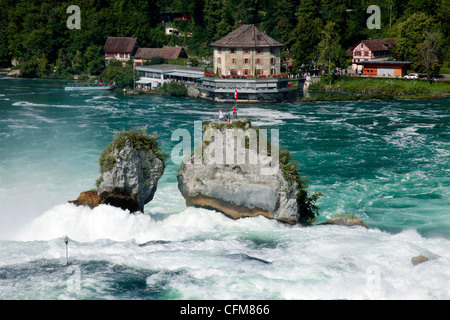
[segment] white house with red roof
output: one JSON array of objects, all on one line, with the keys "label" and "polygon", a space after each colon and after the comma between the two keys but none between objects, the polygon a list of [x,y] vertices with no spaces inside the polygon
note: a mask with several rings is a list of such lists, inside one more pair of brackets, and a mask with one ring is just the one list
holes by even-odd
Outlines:
[{"label": "white house with red roof", "polygon": [[367,40],[362,40],[357,43],[353,48],[347,51],[347,55],[352,58],[352,66],[353,70],[361,71],[360,68],[361,65],[356,63],[367,61],[382,61],[387,60],[392,57],[392,50],[395,44],[394,39],[371,39]]}]

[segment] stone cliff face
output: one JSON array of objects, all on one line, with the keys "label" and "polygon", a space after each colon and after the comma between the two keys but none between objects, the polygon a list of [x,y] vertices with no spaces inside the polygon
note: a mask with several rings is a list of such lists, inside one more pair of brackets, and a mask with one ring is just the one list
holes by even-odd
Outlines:
[{"label": "stone cliff face", "polygon": [[[300,211],[297,199],[298,183],[286,180],[280,168],[271,163],[274,159],[269,156],[258,154],[258,163],[252,163],[248,160],[256,150],[245,148],[244,152],[247,160],[243,163],[238,161],[224,163],[217,163],[218,152],[222,152],[222,150],[217,148],[223,141],[223,155],[224,162],[230,150],[237,152],[239,142],[230,145],[230,140],[226,138],[231,129],[241,128],[246,135],[252,129],[248,120],[239,124],[240,119],[230,123],[216,122],[207,124],[204,128],[204,136],[207,137],[211,129],[223,137],[218,140],[216,136],[214,142],[202,141],[202,164],[195,163],[194,157],[183,163],[177,176],[179,190],[185,199],[188,206],[196,206],[218,210],[233,218],[250,217],[260,215],[292,224],[299,223]],[[273,169],[270,173],[262,171],[262,167],[270,165]],[[248,139],[244,144],[251,144]]]},{"label": "stone cliff face", "polygon": [[122,150],[113,149],[111,154],[115,159],[115,163],[113,167],[102,174],[103,180],[98,187],[97,191],[103,203],[114,205],[132,211],[143,211],[144,205],[152,200],[157,188],[157,184],[164,171],[164,162],[155,155],[152,150],[135,150],[129,139]]}]

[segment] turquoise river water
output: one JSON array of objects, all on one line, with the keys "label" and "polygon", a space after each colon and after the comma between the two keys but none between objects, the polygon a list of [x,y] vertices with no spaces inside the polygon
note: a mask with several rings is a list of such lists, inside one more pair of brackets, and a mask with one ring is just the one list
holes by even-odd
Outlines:
[{"label": "turquoise river water", "polygon": [[[188,207],[178,190],[176,176],[178,166],[169,159],[154,200],[145,206],[144,214],[133,214],[105,205],[92,209],[74,206],[66,201],[76,199],[80,192],[91,189],[100,175],[97,160],[101,152],[111,141],[115,130],[148,126],[150,131],[158,132],[162,147],[168,154],[178,142],[171,141],[172,132],[179,128],[194,130],[194,121],[215,119],[219,108],[228,110],[233,105],[188,98],[175,98],[152,95],[126,96],[120,92],[65,93],[62,82],[30,79],[11,79],[0,75],[0,299],[265,299],[269,300],[314,299],[450,299],[450,99],[336,102],[299,102],[268,104],[238,104],[239,115],[251,119],[254,125],[269,129],[279,129],[280,145],[288,149],[301,165],[301,174],[310,179],[311,191],[321,191],[319,223],[340,213],[355,214],[366,222],[371,228],[334,226],[291,226],[261,217],[233,220],[215,211]],[[414,266],[410,258],[423,254],[430,261]],[[66,266],[65,236],[69,237],[68,254],[70,265]]]}]

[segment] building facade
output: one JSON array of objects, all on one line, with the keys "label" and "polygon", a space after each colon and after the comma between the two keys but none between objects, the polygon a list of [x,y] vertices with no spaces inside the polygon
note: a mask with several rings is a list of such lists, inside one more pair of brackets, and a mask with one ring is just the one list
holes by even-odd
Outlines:
[{"label": "building facade", "polygon": [[221,76],[231,75],[248,76],[252,77],[262,75],[276,75],[281,73],[281,49],[284,45],[270,37],[254,25],[241,25],[240,27],[221,39],[210,44],[214,49],[214,67],[215,73]]},{"label": "building facade", "polygon": [[407,73],[408,68],[411,62],[407,61],[380,61],[373,60],[369,61],[356,62],[357,65],[361,67],[363,75],[367,76],[382,77],[395,77],[397,78],[405,76]]},{"label": "building facade", "polygon": [[178,81],[194,85],[197,83],[201,82],[204,75],[204,68],[198,67],[191,67],[179,65],[162,64],[146,66],[137,66],[136,69],[139,75],[139,79],[136,83],[136,89],[152,90],[162,85],[167,82]]}]

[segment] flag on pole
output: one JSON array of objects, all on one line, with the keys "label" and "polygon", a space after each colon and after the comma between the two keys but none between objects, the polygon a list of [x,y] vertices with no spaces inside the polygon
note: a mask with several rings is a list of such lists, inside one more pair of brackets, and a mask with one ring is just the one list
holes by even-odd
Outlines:
[{"label": "flag on pole", "polygon": [[235,94],[234,97],[236,101],[238,96],[237,89],[235,89],[235,90]]}]

